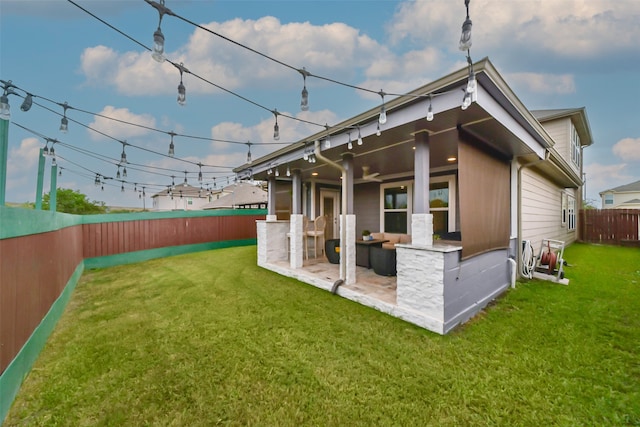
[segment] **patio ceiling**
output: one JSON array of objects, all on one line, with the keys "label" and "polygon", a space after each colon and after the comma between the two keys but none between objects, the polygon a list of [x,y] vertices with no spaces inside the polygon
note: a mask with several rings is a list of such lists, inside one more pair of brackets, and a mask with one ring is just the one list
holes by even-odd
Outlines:
[{"label": "patio ceiling", "polygon": [[[356,145],[357,132],[352,132],[353,150],[347,149],[347,139],[338,145],[332,137],[332,148],[322,150],[324,156],[336,162],[341,162],[343,153],[352,153],[354,157],[354,177],[356,184],[363,174],[363,166],[368,166],[370,173],[379,172],[378,178],[384,181],[412,175],[414,167],[414,141],[416,133],[427,132],[430,136],[430,169],[457,168],[457,162],[448,160],[452,156],[457,158],[457,148],[459,137],[458,127],[468,134],[509,158],[534,153],[505,127],[494,119],[482,108],[474,102],[467,110],[455,108],[437,114],[436,118],[429,123],[424,117],[392,128],[382,127],[382,132],[379,137],[374,134],[363,138],[363,146]],[[300,157],[296,160],[280,162],[272,161],[273,168],[279,168],[280,179],[286,179],[285,172],[288,165],[291,170],[301,169],[303,181],[312,179],[340,183],[340,171],[320,161],[312,164]],[[267,170],[254,173],[254,179],[268,179]]]}]

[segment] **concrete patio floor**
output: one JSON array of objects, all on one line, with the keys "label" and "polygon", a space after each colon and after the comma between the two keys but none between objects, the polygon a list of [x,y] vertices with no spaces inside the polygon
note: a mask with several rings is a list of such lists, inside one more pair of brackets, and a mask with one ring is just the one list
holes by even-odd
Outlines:
[{"label": "concrete patio floor", "polygon": [[[391,305],[396,305],[396,276],[382,276],[375,273],[373,269],[369,269],[362,267],[356,267],[356,283],[349,285],[344,284],[339,287],[337,294],[368,305],[367,301],[371,299]],[[271,263],[272,270],[289,277],[293,277],[303,282],[331,291],[334,284],[339,278],[339,265],[330,263],[324,255],[320,257],[304,260],[303,267],[299,269],[291,269],[289,261],[282,261]],[[361,296],[356,298],[350,294],[358,294]]]}]

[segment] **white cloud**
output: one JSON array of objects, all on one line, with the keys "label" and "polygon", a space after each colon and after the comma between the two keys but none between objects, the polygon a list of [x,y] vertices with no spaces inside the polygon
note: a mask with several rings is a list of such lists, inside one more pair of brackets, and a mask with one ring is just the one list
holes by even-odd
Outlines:
[{"label": "white cloud", "polygon": [[591,164],[585,165],[584,169],[586,173],[587,187],[590,193],[596,194],[605,190],[634,181],[633,175],[628,172],[627,164],[623,163],[608,165],[597,163],[593,163]]},{"label": "white cloud", "polygon": [[613,153],[620,158],[626,161],[640,161],[640,138],[624,138],[616,143],[612,148]]},{"label": "white cloud", "polygon": [[39,139],[30,137],[22,140],[19,146],[10,149],[8,154],[7,169],[7,190],[19,191],[21,189],[28,188],[31,181],[33,184],[32,193],[21,195],[21,199],[16,201],[21,202],[34,199],[35,188],[35,184],[37,177],[37,170],[36,166],[39,158],[39,151],[43,144]]},{"label": "white cloud", "polygon": [[[98,116],[96,115],[93,122],[89,124],[90,127],[111,136],[115,138],[124,139],[133,137],[137,137],[148,134],[150,130]],[[98,114],[125,122],[147,127],[155,128],[156,122],[154,118],[147,114],[137,114],[133,113],[126,108],[118,108],[111,106],[106,106]],[[88,130],[90,137],[94,140],[99,140],[105,137],[98,133]]]},{"label": "white cloud", "polygon": [[505,78],[515,85],[522,87],[531,92],[543,94],[570,94],[576,91],[574,76],[570,74],[564,74],[558,75],[543,73],[509,73]]},{"label": "white cloud", "polygon": [[[602,56],[614,53],[625,53],[638,52],[637,33],[637,23],[640,18],[640,2],[629,0],[620,0],[613,2],[606,0],[509,1],[497,0],[470,3],[470,16],[473,22],[473,38],[474,48],[481,51],[518,49],[522,52],[541,50],[568,58],[588,58],[602,60]],[[407,39],[435,44],[444,43],[445,49],[452,51],[456,50],[465,13],[464,4],[456,1],[424,0],[403,3],[387,28],[392,41],[397,42]]]},{"label": "white cloud", "polygon": [[[235,19],[221,23],[213,22],[203,25],[215,32],[295,67],[305,67],[314,74],[346,79],[353,78],[355,69],[367,67],[373,57],[388,55],[387,49],[366,35],[360,34],[358,29],[339,22],[316,27],[308,22],[283,24],[276,18],[268,16],[255,20]],[[181,63],[194,73],[226,89],[233,90],[239,87],[272,85],[275,80],[301,83],[301,76],[295,72],[202,30],[196,28],[186,44],[175,51],[166,53],[166,57],[177,63]],[[113,85],[121,94],[138,95],[175,92],[179,79],[179,71],[168,62],[157,64],[148,52],[117,52],[105,45],[86,48],[81,57],[81,70],[90,84],[99,85]],[[185,73],[184,80],[188,92],[215,93],[218,89]]]}]

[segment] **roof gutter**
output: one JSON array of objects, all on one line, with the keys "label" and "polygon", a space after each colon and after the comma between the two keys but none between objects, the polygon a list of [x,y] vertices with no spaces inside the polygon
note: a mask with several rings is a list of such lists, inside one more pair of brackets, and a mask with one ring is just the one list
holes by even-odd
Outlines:
[{"label": "roof gutter", "polygon": [[[346,243],[346,236],[347,192],[347,171],[342,165],[329,159],[322,154],[320,147],[320,142],[316,139],[314,147],[314,153],[317,159],[319,159],[326,164],[339,170],[342,175],[341,208],[340,223],[340,241],[344,246]],[[346,251],[342,250],[340,252],[340,279],[346,281],[346,262],[345,255]]]}]

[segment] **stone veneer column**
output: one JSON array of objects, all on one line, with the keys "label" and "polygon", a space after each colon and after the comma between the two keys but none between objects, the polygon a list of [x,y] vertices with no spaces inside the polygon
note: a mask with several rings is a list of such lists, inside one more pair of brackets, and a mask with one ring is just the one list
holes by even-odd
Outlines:
[{"label": "stone veneer column", "polygon": [[289,246],[290,268],[295,269],[302,268],[303,264],[305,236],[304,237],[303,223],[304,215],[298,214],[290,215]]},{"label": "stone veneer column", "polygon": [[340,242],[341,252],[340,263],[345,262],[346,266],[343,271],[345,272],[345,284],[352,284],[356,282],[356,246],[355,242],[356,230],[356,215],[345,215],[345,226],[346,232],[344,233],[346,242]]},{"label": "stone veneer column", "polygon": [[419,246],[433,246],[433,215],[426,213],[418,213],[416,214],[412,214],[412,232],[411,230],[412,245]]},{"label": "stone veneer column", "polygon": [[265,221],[259,220],[257,224],[258,262],[258,266],[264,266],[264,264],[279,261],[286,261],[287,257],[287,233],[289,230],[289,221],[281,221],[269,220]]},{"label": "stone veneer column", "polygon": [[428,328],[442,334],[444,330],[444,253],[440,251],[435,251],[429,248],[418,248],[413,245],[397,245],[397,303],[398,307],[409,309],[419,313],[432,319],[434,323]]}]

